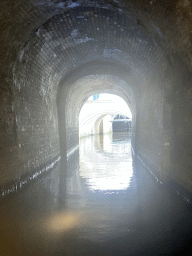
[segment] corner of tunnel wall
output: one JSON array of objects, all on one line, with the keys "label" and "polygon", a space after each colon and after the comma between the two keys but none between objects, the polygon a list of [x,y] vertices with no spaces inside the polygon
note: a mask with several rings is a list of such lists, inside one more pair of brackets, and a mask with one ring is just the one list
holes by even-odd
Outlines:
[{"label": "corner of tunnel wall", "polygon": [[[160,81],[161,85],[159,90],[153,86],[150,95],[142,95],[137,106],[136,131],[135,137],[136,139],[136,155],[146,167],[160,182],[168,186],[168,187],[173,185],[175,191],[180,191],[177,193],[186,194],[188,193],[184,191],[192,192],[192,186],[191,163],[192,153],[191,149],[192,141],[192,134],[191,130],[192,124],[191,114],[192,109],[191,100],[192,91],[191,88],[192,76],[188,69],[178,56],[172,56],[172,63],[166,66],[164,75]],[[153,97],[147,97],[153,95]]]},{"label": "corner of tunnel wall", "polygon": [[19,148],[17,130],[16,118],[16,114],[13,106],[14,102],[13,85],[13,80],[2,76],[1,83],[7,85],[1,90],[0,99],[0,107],[1,109],[0,114],[1,130],[0,137],[1,141],[0,150],[0,186],[1,186],[10,181],[12,177],[16,178],[16,173],[14,165],[17,165],[19,169],[23,169],[23,164],[19,158]]},{"label": "corner of tunnel wall", "polygon": [[[11,85],[9,101],[6,98],[6,106],[4,109],[8,109],[8,114],[4,113],[2,114],[3,118],[6,118],[7,127],[5,127],[6,134],[3,135],[1,128],[2,142],[5,140],[3,152],[1,155],[1,174],[0,178],[1,194],[9,193],[6,191],[13,191],[32,180],[41,174],[49,170],[59,160],[60,156],[58,132],[56,99],[54,90],[50,94],[50,85],[56,81],[51,80],[47,74],[44,74],[44,77],[39,74],[43,69],[43,63],[37,67],[33,58],[30,58],[28,50],[26,46],[26,51],[22,52],[22,61],[19,52],[14,63],[11,76],[13,78],[8,80]],[[40,83],[41,85],[38,90],[37,88]]]},{"label": "corner of tunnel wall", "polygon": [[154,76],[152,76],[146,80],[146,84],[143,85],[143,90],[138,96],[137,100],[136,113],[135,133],[133,134],[135,142],[135,155],[137,159],[139,159],[154,176],[163,182],[166,180],[166,176],[163,174],[162,167],[162,149],[163,141],[162,143],[163,131],[163,103],[162,98],[161,77],[157,78]]},{"label": "corner of tunnel wall", "polygon": [[192,192],[191,160],[192,156],[191,146],[192,144],[192,133],[191,129],[192,125],[191,112],[192,114],[191,95],[191,91],[192,75],[187,68],[183,62],[176,56],[172,56],[172,75],[170,75],[171,72],[165,76],[163,90],[164,111],[163,120],[164,125],[163,144],[163,164],[162,162],[163,169],[167,176],[168,180],[172,181],[176,184],[178,184],[189,191]]}]

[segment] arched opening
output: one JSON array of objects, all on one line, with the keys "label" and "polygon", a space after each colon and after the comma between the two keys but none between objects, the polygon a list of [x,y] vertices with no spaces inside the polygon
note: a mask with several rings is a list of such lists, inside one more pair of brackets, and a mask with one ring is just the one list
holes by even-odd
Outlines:
[{"label": "arched opening", "polygon": [[131,111],[125,101],[121,97],[111,94],[104,94],[94,95],[88,98],[82,107],[79,116],[79,135],[80,139],[79,150],[79,174],[81,179],[85,181],[87,188],[93,191],[111,191],[126,190],[128,187],[133,174],[132,167],[131,140],[131,135],[128,130],[124,131],[123,136],[115,133],[112,128],[112,122],[117,113],[121,113],[121,116],[125,115],[132,117]]},{"label": "arched opening", "polygon": [[130,121],[132,119],[132,115],[130,110],[126,102],[120,97],[116,95],[112,94],[102,93],[103,94],[98,94],[96,99],[95,95],[89,97],[85,102],[80,111],[79,116],[79,136],[80,138],[87,135],[111,133],[113,132],[113,129],[112,129],[114,117],[119,113],[123,116],[124,115],[129,116],[129,118],[127,117]]},{"label": "arched opening", "polygon": [[[134,93],[130,85],[124,80],[116,76],[112,75],[105,74],[97,75],[91,75],[82,77],[82,69],[79,74],[81,78],[74,80],[66,80],[64,85],[63,83],[58,93],[58,117],[60,133],[60,143],[61,147],[62,155],[67,155],[72,150],[78,146],[79,140],[79,132],[81,133],[81,129],[79,130],[79,116],[81,109],[83,110],[86,106],[86,102],[91,102],[92,99],[88,100],[92,95],[96,95],[106,93],[117,95],[124,100],[124,104],[129,107],[132,113],[133,124],[134,123],[133,127],[135,127],[136,119],[136,105]],[[84,125],[84,132],[92,135],[95,131],[95,129],[99,129],[99,125],[101,120],[108,114],[112,113],[113,115],[119,113],[120,110],[115,109],[114,108],[112,112],[108,111],[104,113],[102,111],[91,114],[89,107],[89,115],[82,114],[87,118],[82,118]],[[108,66],[98,65],[96,71],[102,69],[102,73],[107,68],[108,71]],[[132,144],[135,145],[135,129],[132,135]],[[89,67],[93,71],[95,67],[90,65],[83,70],[87,72]],[[118,71],[116,67],[114,72],[111,66],[110,71],[115,74]],[[68,85],[68,88],[65,87],[65,84]],[[76,75],[78,78],[78,71]],[[93,128],[89,129],[89,127],[90,126]],[[89,131],[86,131],[87,127]]]}]

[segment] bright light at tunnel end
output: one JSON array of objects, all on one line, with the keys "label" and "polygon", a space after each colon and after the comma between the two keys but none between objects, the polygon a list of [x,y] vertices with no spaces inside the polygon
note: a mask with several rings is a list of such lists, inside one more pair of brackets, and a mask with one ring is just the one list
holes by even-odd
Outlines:
[{"label": "bright light at tunnel end", "polygon": [[118,191],[123,190],[127,190],[131,183],[133,175],[132,164],[132,162],[126,162],[120,164],[120,168],[119,172],[116,168],[113,172],[111,172],[106,175],[105,171],[102,177],[95,177],[94,173],[90,173],[88,178],[88,175],[83,175],[83,177],[81,172],[80,171],[80,176],[84,178],[88,187],[90,191],[95,192],[96,192],[117,193]]},{"label": "bright light at tunnel end", "polygon": [[[126,102],[120,96],[104,93],[91,96],[82,107],[79,117],[79,138],[90,135],[97,135],[102,133],[103,138],[102,141],[102,147],[97,140],[97,148],[94,152],[96,160],[93,161],[93,157],[91,153],[89,153],[90,145],[89,143],[84,145],[84,150],[86,147],[87,154],[80,155],[80,168],[79,173],[87,185],[89,190],[93,192],[118,193],[118,191],[126,190],[130,185],[133,176],[132,163],[132,158],[129,156],[125,157],[125,154],[129,151],[128,146],[120,143],[114,145],[112,141],[112,131],[112,119],[118,114],[124,115],[131,120],[132,116],[131,112]],[[98,153],[100,150],[113,159],[116,153],[124,160],[110,162],[110,158],[106,163],[104,158]],[[99,128],[102,120],[103,129]]]}]

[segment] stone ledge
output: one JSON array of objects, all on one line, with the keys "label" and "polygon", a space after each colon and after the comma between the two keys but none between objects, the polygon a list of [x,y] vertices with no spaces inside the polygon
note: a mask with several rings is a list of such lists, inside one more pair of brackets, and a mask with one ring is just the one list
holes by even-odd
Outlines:
[{"label": "stone ledge", "polygon": [[50,170],[57,165],[60,160],[60,158],[62,157],[58,156],[53,159],[53,160],[46,163],[47,164],[41,165],[37,170],[37,168],[32,172],[28,173],[23,175],[15,181],[10,182],[2,186],[0,186],[0,204],[2,203],[9,198],[11,197],[9,196],[14,196],[17,192],[24,188],[31,182],[35,180],[41,176],[46,173]]}]

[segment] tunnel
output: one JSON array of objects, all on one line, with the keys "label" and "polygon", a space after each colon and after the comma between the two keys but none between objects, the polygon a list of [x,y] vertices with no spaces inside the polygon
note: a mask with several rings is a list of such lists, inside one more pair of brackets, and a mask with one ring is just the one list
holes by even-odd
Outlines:
[{"label": "tunnel", "polygon": [[[17,230],[9,239],[10,229],[5,217],[12,211],[8,203],[24,191],[34,191],[30,187],[38,184],[58,166],[62,166],[60,176],[51,178],[65,181],[67,175],[68,159],[73,155],[78,159],[79,135],[79,112],[90,96],[105,93],[117,95],[127,103],[132,113],[131,136],[131,153],[135,163],[143,168],[142,177],[151,178],[162,193],[173,196],[176,204],[179,200],[182,209],[186,207],[188,213],[178,213],[177,219],[187,216],[186,226],[182,222],[169,233],[168,237],[182,237],[181,245],[174,240],[169,248],[162,242],[161,248],[167,247],[167,255],[175,255],[188,247],[191,230],[192,178],[191,170],[192,148],[192,53],[191,49],[192,35],[192,2],[188,0],[167,1],[163,0],[64,0],[2,0],[1,4],[0,33],[1,48],[0,55],[1,59],[0,66],[1,81],[0,94],[0,134],[1,138],[0,153],[0,177],[1,225],[6,235],[2,240],[6,245],[2,252],[6,255],[22,255],[23,238],[17,238]],[[81,251],[66,251],[60,254],[52,247],[48,251],[45,240],[39,248],[40,253],[32,251],[32,244],[24,251],[26,255],[81,255],[163,255],[157,248],[150,251],[150,237],[145,246],[145,238],[140,252],[123,249],[104,250],[101,244],[92,243],[88,251],[81,249],[80,241],[73,244]],[[145,194],[150,197],[141,184],[141,198]],[[75,215],[67,213],[66,218],[70,222]],[[125,237],[120,241],[130,244]],[[108,113],[100,113],[99,119]],[[135,237],[130,243],[137,244]],[[142,178],[137,178],[138,183],[142,183]],[[60,190],[65,191],[65,185]],[[92,246],[94,252],[89,251]],[[14,209],[18,208],[16,203]]]}]

